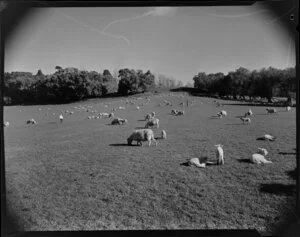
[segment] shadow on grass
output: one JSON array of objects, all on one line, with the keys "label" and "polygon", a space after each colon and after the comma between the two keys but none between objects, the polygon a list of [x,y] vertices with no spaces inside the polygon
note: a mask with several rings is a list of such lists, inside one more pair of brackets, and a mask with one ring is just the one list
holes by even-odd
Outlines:
[{"label": "shadow on grass", "polygon": [[237,123],[233,124],[224,124],[227,125],[245,125],[247,124],[240,123]]},{"label": "shadow on grass", "polygon": [[293,169],[295,170],[291,170],[286,172],[289,177],[295,180],[296,180],[297,176],[297,168]]},{"label": "shadow on grass", "polygon": [[136,120],[139,121],[147,121],[144,119],[142,120]]},{"label": "shadow on grass", "polygon": [[189,163],[187,162],[182,162],[184,163],[180,163],[180,165],[185,166],[189,166]]},{"label": "shadow on grass", "polygon": [[161,137],[155,137],[156,140],[163,140],[163,138]]},{"label": "shadow on grass", "polygon": [[279,195],[291,195],[295,194],[296,190],[296,185],[292,184],[287,184],[289,185],[284,184],[274,183],[272,184],[261,184],[260,191],[272,194]]},{"label": "shadow on grass", "polygon": [[280,152],[277,154],[284,155],[296,155],[296,153],[292,152]]},{"label": "shadow on grass", "polygon": [[144,127],[137,127],[134,129],[147,129]]},{"label": "shadow on grass", "polygon": [[243,163],[253,163],[248,159],[237,159],[238,162]]},{"label": "shadow on grass", "polygon": [[210,119],[221,119],[217,116],[211,116]]},{"label": "shadow on grass", "polygon": [[109,144],[109,146],[117,146],[115,147],[122,146],[132,146],[134,145],[129,145],[126,143],[121,143],[117,144]]}]

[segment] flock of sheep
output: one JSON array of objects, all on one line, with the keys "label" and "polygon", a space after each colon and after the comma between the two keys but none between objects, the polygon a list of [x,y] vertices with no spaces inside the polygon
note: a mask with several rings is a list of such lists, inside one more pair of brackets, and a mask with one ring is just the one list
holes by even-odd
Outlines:
[{"label": "flock of sheep", "polygon": [[[157,143],[152,128],[159,129],[159,120],[157,117],[155,112],[151,112],[145,116],[146,125],[144,129],[138,129],[133,131],[127,139],[127,144],[131,146],[134,140],[138,146],[143,146],[142,142],[147,141],[150,148],[152,140],[157,147]],[[125,106],[120,106],[117,108],[111,108],[111,113],[98,113],[97,109],[92,109],[92,105],[84,106],[80,105],[73,108],[77,110],[81,110],[94,114],[88,116],[87,119],[93,119],[112,118],[111,125],[123,125],[128,123],[127,119],[116,117],[114,113],[118,110],[125,110]],[[206,167],[206,165],[224,165],[224,156],[223,145],[217,144],[215,147],[216,161],[207,161],[209,160],[195,157],[188,160],[188,164],[201,168]],[[262,163],[273,163],[265,158],[269,152],[263,148],[258,148],[258,151],[251,156],[249,160],[253,163],[259,164]],[[239,116],[244,125],[245,123],[250,124],[253,117],[253,112],[250,108],[243,116]],[[140,97],[120,101],[130,105],[135,105],[137,101],[143,99]],[[186,115],[184,110],[172,109],[170,114],[176,116]],[[72,111],[66,110],[60,112],[59,119],[61,124],[64,120],[63,113],[70,115],[75,113]],[[258,140],[275,141],[274,137],[266,133],[265,135],[257,139]],[[227,112],[223,109],[217,113],[217,117],[221,119],[227,116]],[[147,105],[151,101],[150,97],[146,98],[147,102],[137,105],[135,109],[140,110],[142,106]],[[157,106],[161,107],[162,105],[168,106],[173,106],[170,101],[165,100]],[[275,108],[266,108],[267,113],[271,113],[276,114],[277,112]],[[26,121],[26,124],[37,124],[35,119],[32,118]],[[161,130],[161,139],[166,139],[167,135],[165,130]],[[113,102],[103,104],[105,108],[109,108]],[[217,107],[223,107],[223,105],[215,100]],[[4,127],[8,127],[10,122],[4,122]],[[286,111],[291,111],[291,106],[286,107]],[[193,100],[190,104],[191,105],[195,104]],[[183,106],[183,101],[178,105]],[[183,98],[183,95],[178,96]],[[162,94],[157,96],[164,96]],[[187,106],[189,105],[187,100]],[[40,107],[39,110],[43,110]]]}]

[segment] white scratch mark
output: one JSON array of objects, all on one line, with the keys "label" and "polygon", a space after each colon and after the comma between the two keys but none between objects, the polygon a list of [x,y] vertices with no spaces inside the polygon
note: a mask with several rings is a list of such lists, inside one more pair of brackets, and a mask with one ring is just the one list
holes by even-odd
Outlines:
[{"label": "white scratch mark", "polygon": [[219,17],[228,18],[238,18],[251,16],[257,14],[264,12],[266,12],[271,11],[267,9],[263,9],[261,10],[249,13],[242,14],[238,14],[234,15],[234,14],[227,15],[219,14],[204,12],[205,13],[211,16]]}]

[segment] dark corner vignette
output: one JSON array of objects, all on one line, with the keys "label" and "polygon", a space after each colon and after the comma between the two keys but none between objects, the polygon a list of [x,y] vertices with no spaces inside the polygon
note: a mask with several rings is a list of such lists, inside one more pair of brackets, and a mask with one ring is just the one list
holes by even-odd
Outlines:
[{"label": "dark corner vignette", "polygon": [[[272,11],[274,16],[287,18],[279,24],[283,24],[286,33],[294,36],[296,47],[296,86],[297,90],[296,97],[296,119],[297,123],[296,130],[296,139],[299,144],[299,122],[300,118],[299,105],[299,93],[300,91],[299,82],[299,3],[297,0],[267,1],[129,1],[126,3],[119,1],[57,1],[16,1],[0,1],[0,20],[1,24],[0,33],[1,38],[0,47],[1,57],[0,64],[1,98],[1,122],[4,123],[4,71],[5,43],[9,42],[14,32],[22,28],[22,22],[27,19],[36,8],[58,7],[62,9],[65,7],[78,7],[125,6],[129,7],[140,6],[212,6],[219,5],[223,6],[250,5],[256,2],[262,2],[264,6]],[[127,234],[135,236],[141,235],[152,236],[196,236],[200,235],[209,236],[236,236],[241,234],[247,236],[260,236],[259,232],[253,229],[249,230],[201,230],[146,230],[140,231],[126,230],[106,231],[108,230],[82,231],[51,231],[23,232],[15,231],[22,229],[22,225],[14,214],[6,211],[5,166],[5,149],[4,144],[5,130],[3,126],[1,128],[1,227],[1,233],[5,236],[21,235],[26,236],[55,236],[86,235],[86,234],[94,236],[99,235],[115,236]],[[285,236],[292,236],[298,231],[300,211],[300,183],[299,160],[299,146],[296,146],[296,156],[297,168],[293,177],[296,181],[296,194],[295,213],[291,210],[283,211],[283,215],[287,217],[285,222],[278,226],[277,234]],[[68,97],[66,101],[56,101],[44,104],[58,104],[71,103]],[[190,93],[198,93],[198,91],[191,89]],[[117,98],[121,95],[113,94],[112,96]],[[34,102],[29,102],[28,105],[34,105]],[[116,147],[121,144],[111,144],[111,146],[115,145]],[[216,116],[222,117],[222,114]],[[183,88],[181,91],[187,90]],[[105,95],[109,98],[111,96]]]}]

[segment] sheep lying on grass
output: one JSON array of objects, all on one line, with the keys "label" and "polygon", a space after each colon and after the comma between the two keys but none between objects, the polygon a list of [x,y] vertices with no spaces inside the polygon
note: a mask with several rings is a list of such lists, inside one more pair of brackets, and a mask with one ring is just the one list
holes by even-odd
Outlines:
[{"label": "sheep lying on grass", "polygon": [[37,123],[32,117],[31,119],[26,121],[27,124],[37,124]]},{"label": "sheep lying on grass", "polygon": [[109,118],[114,117],[114,113],[99,113],[99,116],[106,118]]},{"label": "sheep lying on grass", "polygon": [[187,162],[189,166],[193,166],[193,165],[199,168],[204,168],[206,167],[206,163],[204,162],[205,163],[200,163],[200,162],[199,158],[195,157],[196,158],[192,158]]},{"label": "sheep lying on grass", "polygon": [[266,149],[262,148],[259,148],[258,146],[258,154],[260,154],[264,156],[267,156],[268,155],[268,151]]},{"label": "sheep lying on grass", "polygon": [[243,124],[247,123],[250,124],[251,123],[251,119],[249,118],[241,117],[240,119],[242,120]]},{"label": "sheep lying on grass", "polygon": [[114,125],[122,125],[127,123],[128,122],[127,119],[117,118],[116,118],[112,120],[111,124]]},{"label": "sheep lying on grass", "polygon": [[264,156],[261,154],[260,154],[254,153],[256,154],[252,154],[252,157],[251,155],[250,160],[252,163],[259,164],[263,163],[264,164],[268,163],[272,163],[272,161],[266,160]]},{"label": "sheep lying on grass", "polygon": [[275,141],[276,139],[276,138],[268,134],[266,134],[261,137],[257,138],[257,140],[262,140],[271,141]]},{"label": "sheep lying on grass", "polygon": [[159,128],[159,119],[157,118],[153,118],[149,120],[148,120],[145,126],[145,128],[154,127]]},{"label": "sheep lying on grass", "polygon": [[139,145],[143,146],[142,141],[148,141],[149,143],[148,147],[149,146],[150,147],[152,139],[155,143],[155,146],[157,146],[157,141],[155,140],[153,131],[150,129],[138,129],[140,130],[136,130],[127,138],[128,145],[131,145],[133,141],[136,141],[137,143],[137,145]]}]

